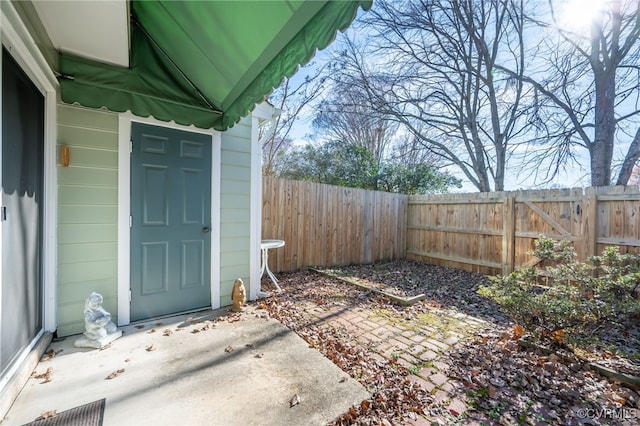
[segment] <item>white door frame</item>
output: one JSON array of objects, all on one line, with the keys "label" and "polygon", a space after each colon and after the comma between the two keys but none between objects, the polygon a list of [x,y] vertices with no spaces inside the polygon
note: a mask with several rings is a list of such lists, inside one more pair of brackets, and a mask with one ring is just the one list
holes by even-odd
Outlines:
[{"label": "white door frame", "polygon": [[183,131],[210,135],[212,144],[211,180],[211,306],[214,310],[220,306],[220,203],[221,159],[221,133],[213,129],[201,129],[194,126],[179,125],[174,122],[164,122],[151,117],[138,117],[128,111],[119,114],[118,135],[118,292],[117,296],[118,312],[118,326],[130,324],[130,194],[131,171],[130,167],[131,127],[134,122],[175,129]]},{"label": "white door frame", "polygon": [[[43,329],[19,357],[4,377],[0,377],[0,392],[38,341],[44,332],[53,332],[57,328],[56,315],[57,233],[57,158],[56,151],[57,129],[57,93],[59,86],[55,77],[44,57],[35,43],[28,30],[10,2],[0,1],[0,41],[35,85],[44,97],[44,187],[42,264],[43,296]],[[0,262],[0,289],[2,286],[2,266]],[[0,242],[2,239],[2,226],[0,226]],[[0,150],[0,177],[2,163]],[[0,256],[2,251],[0,244]]]}]

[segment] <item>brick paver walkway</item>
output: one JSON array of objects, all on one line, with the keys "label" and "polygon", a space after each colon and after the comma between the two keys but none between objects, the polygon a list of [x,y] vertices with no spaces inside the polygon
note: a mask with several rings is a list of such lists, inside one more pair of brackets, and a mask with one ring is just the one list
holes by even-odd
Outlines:
[{"label": "brick paver walkway", "polygon": [[[375,352],[374,356],[388,360],[393,359],[409,371],[409,379],[433,395],[435,406],[433,413],[433,419],[443,414],[449,417],[464,414],[468,407],[462,392],[454,392],[456,383],[447,376],[448,365],[443,360],[443,355],[464,338],[472,335],[488,325],[482,320],[459,313],[434,308],[426,313],[410,315],[403,317],[400,313],[382,308],[371,310],[351,305],[341,306],[318,305],[308,302],[307,311],[318,323],[344,329],[355,338],[358,344],[370,346]],[[419,418],[414,425],[428,425],[432,419]]]}]

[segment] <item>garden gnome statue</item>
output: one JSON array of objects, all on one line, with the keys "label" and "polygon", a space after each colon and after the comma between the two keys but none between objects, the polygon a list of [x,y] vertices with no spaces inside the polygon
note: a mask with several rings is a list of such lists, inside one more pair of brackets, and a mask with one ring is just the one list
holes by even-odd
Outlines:
[{"label": "garden gnome statue", "polygon": [[242,279],[239,278],[235,280],[232,293],[232,300],[233,304],[232,309],[233,312],[239,312],[243,311],[243,306],[246,301],[246,290],[243,283]]},{"label": "garden gnome statue", "polygon": [[103,296],[96,292],[92,292],[85,301],[84,312],[85,331],[82,337],[78,339],[74,342],[74,347],[100,348],[120,337],[122,333],[111,320],[111,315],[103,307]]}]

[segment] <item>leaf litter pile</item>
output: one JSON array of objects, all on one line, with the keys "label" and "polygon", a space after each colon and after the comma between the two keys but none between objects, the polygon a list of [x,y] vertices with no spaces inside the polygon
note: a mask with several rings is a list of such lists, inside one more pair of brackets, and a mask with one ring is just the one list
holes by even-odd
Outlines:
[{"label": "leaf litter pile", "polygon": [[[332,424],[339,425],[406,424],[420,416],[435,424],[464,424],[471,421],[480,424],[636,424],[640,411],[640,396],[637,388],[605,378],[582,363],[530,348],[525,348],[517,343],[518,331],[511,320],[500,311],[499,306],[475,292],[488,278],[460,270],[402,260],[388,263],[341,268],[340,273],[378,284],[403,296],[425,293],[427,299],[407,308],[395,306],[386,297],[363,291],[337,280],[306,272],[280,274],[281,293],[274,292],[260,303],[274,317],[301,336],[310,346],[320,351],[344,371],[364,385],[372,395],[371,399],[351,408]],[[448,409],[429,392],[408,379],[410,373],[393,358],[383,358],[369,345],[360,343],[342,327],[336,327],[320,322],[308,312],[315,308],[361,309],[373,312],[382,308],[405,317],[427,312],[433,307],[458,311],[490,322],[490,327],[458,344],[439,358],[449,367],[444,372],[455,385],[449,396],[465,402],[467,410],[463,413]],[[582,414],[603,413],[607,410],[615,415],[602,418]],[[263,289],[270,289],[271,283],[263,279]]]}]

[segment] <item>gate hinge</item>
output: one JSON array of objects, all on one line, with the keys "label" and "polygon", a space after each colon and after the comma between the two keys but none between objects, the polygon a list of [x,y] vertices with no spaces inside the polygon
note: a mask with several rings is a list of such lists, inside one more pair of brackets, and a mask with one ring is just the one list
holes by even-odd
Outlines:
[{"label": "gate hinge", "polygon": [[130,141],[130,145],[129,143],[130,150],[130,154],[132,153],[133,149],[133,143],[131,139]]},{"label": "gate hinge", "polygon": [[129,219],[129,226],[131,229],[132,225],[132,217],[130,214]]},{"label": "gate hinge", "polygon": [[129,302],[131,302],[132,298],[132,293],[130,288],[129,290]]},{"label": "gate hinge", "polygon": [[6,206],[1,206],[0,209],[0,221],[5,221],[7,220],[6,216],[6,212],[7,210]]}]

